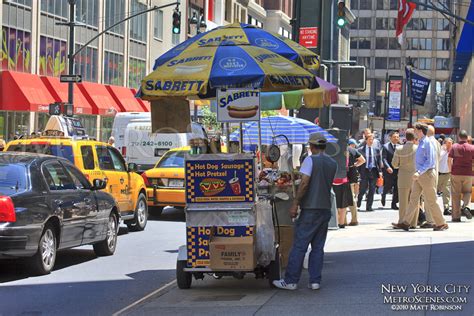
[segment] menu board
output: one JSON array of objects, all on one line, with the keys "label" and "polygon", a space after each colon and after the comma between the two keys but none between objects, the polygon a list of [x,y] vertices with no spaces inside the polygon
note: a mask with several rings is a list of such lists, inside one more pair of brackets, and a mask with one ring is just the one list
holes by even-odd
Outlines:
[{"label": "menu board", "polygon": [[[186,165],[186,203],[211,203],[234,202],[255,202],[254,173],[254,157],[233,159],[231,154],[227,159],[220,158],[214,159],[217,155],[202,155],[195,159],[191,156],[187,156]],[[209,160],[204,156],[210,156]]]}]

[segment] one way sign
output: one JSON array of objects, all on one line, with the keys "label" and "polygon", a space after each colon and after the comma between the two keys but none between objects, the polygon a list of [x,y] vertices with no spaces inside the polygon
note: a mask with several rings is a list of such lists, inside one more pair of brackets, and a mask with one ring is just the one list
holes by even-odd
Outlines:
[{"label": "one way sign", "polygon": [[72,82],[74,83],[78,83],[82,82],[82,78],[81,75],[61,75],[60,78],[60,82],[64,83],[68,83]]}]

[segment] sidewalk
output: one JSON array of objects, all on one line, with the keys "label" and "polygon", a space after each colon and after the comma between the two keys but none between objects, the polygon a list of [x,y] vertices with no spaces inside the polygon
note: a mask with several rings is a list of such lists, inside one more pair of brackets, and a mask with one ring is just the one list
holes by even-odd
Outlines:
[{"label": "sidewalk", "polygon": [[[175,284],[151,297],[125,313],[131,315],[301,315],[444,315],[474,315],[474,220],[468,221],[464,218],[462,223],[451,223],[448,216],[449,231],[435,232],[431,229],[418,229],[408,232],[392,229],[390,223],[396,221],[398,212],[386,209],[377,209],[381,202],[375,201],[375,212],[359,212],[359,226],[329,232],[325,250],[322,287],[319,291],[312,291],[306,288],[308,277],[306,269],[297,291],[286,291],[269,288],[267,280],[255,280],[251,274],[243,280],[228,278],[216,280],[207,275],[204,280],[194,280],[191,290],[179,290]],[[392,286],[397,287],[402,293],[387,293]],[[404,297],[408,303],[396,302],[397,297]],[[421,302],[426,296],[432,301],[427,303]],[[442,303],[448,297],[453,303]],[[435,293],[427,293],[429,286]],[[414,294],[414,286],[419,292]],[[462,303],[466,298],[468,303]]]}]

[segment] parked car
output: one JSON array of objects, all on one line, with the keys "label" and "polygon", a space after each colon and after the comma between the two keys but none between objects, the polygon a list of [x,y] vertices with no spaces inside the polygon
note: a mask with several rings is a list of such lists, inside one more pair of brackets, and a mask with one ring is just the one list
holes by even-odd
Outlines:
[{"label": "parked car", "polygon": [[117,204],[111,195],[101,191],[106,185],[103,180],[95,179],[92,186],[82,172],[66,159],[41,154],[2,152],[0,156],[0,258],[12,258],[29,257],[29,268],[36,274],[48,274],[54,268],[57,250],[88,244],[92,244],[96,255],[105,256],[114,254],[117,242],[119,215]]},{"label": "parked car", "polygon": [[190,147],[183,147],[172,149],[165,153],[157,163],[154,168],[145,171],[142,175],[147,188],[148,205],[151,211],[156,215],[160,214],[165,206],[172,206],[181,208],[185,206],[185,164],[185,154],[190,151]]},{"label": "parked car", "polygon": [[[141,176],[136,173],[136,164],[126,165],[125,161],[117,149],[105,143],[89,139],[86,135],[80,135],[66,136],[65,130],[59,125],[63,121],[71,121],[67,118],[62,120],[57,120],[58,124],[51,126],[59,130],[45,130],[43,134],[55,136],[43,136],[38,138],[13,140],[7,144],[6,151],[39,153],[57,156],[67,159],[83,172],[92,183],[95,179],[105,180],[107,184],[103,191],[110,193],[116,199],[120,216],[131,230],[140,231],[145,229],[147,223],[148,213],[145,184]],[[67,125],[69,129],[76,130],[75,125],[81,124],[78,120]]]}]

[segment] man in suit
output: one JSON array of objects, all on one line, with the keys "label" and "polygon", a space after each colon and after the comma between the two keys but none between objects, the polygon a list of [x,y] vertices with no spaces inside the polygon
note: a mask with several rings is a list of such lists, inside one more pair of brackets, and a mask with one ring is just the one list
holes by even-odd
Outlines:
[{"label": "man in suit", "polygon": [[361,147],[359,151],[364,157],[366,162],[360,167],[361,181],[360,191],[358,197],[357,206],[360,208],[363,197],[368,190],[367,197],[366,211],[373,211],[372,207],[374,195],[376,188],[376,183],[379,176],[381,176],[381,154],[380,149],[377,148],[374,143],[374,137],[371,133],[366,136],[366,143]]},{"label": "man in suit", "polygon": [[398,210],[397,204],[399,199],[398,195],[398,191],[397,180],[398,170],[393,168],[392,163],[393,157],[395,152],[396,146],[399,142],[399,133],[393,130],[389,135],[391,140],[383,146],[382,151],[382,160],[384,169],[383,170],[384,185],[381,202],[382,205],[385,206],[387,192],[388,193],[393,189],[393,195],[392,199],[391,208],[395,210]]},{"label": "man in suit", "polygon": [[[416,171],[415,164],[415,156],[417,148],[417,144],[414,144],[415,136],[414,130],[410,128],[406,130],[406,142],[404,145],[396,147],[392,162],[392,167],[398,170],[397,185],[398,189],[399,207],[399,215],[398,224],[401,224],[407,210],[408,206],[410,193],[413,179],[412,178]],[[417,223],[418,215],[415,215],[410,223],[410,227],[416,227]]]},{"label": "man in suit", "polygon": [[394,225],[395,228],[400,228],[406,231],[410,230],[410,224],[415,217],[419,210],[419,203],[421,195],[423,194],[427,213],[429,212],[435,224],[433,231],[443,231],[449,228],[444,218],[440,207],[437,202],[437,196],[436,192],[437,184],[436,182],[437,178],[437,161],[437,151],[436,146],[427,135],[428,129],[428,125],[421,123],[415,123],[415,133],[419,140],[419,144],[415,156],[415,165],[416,171],[413,177],[413,181],[408,208],[404,215],[400,224]]}]

